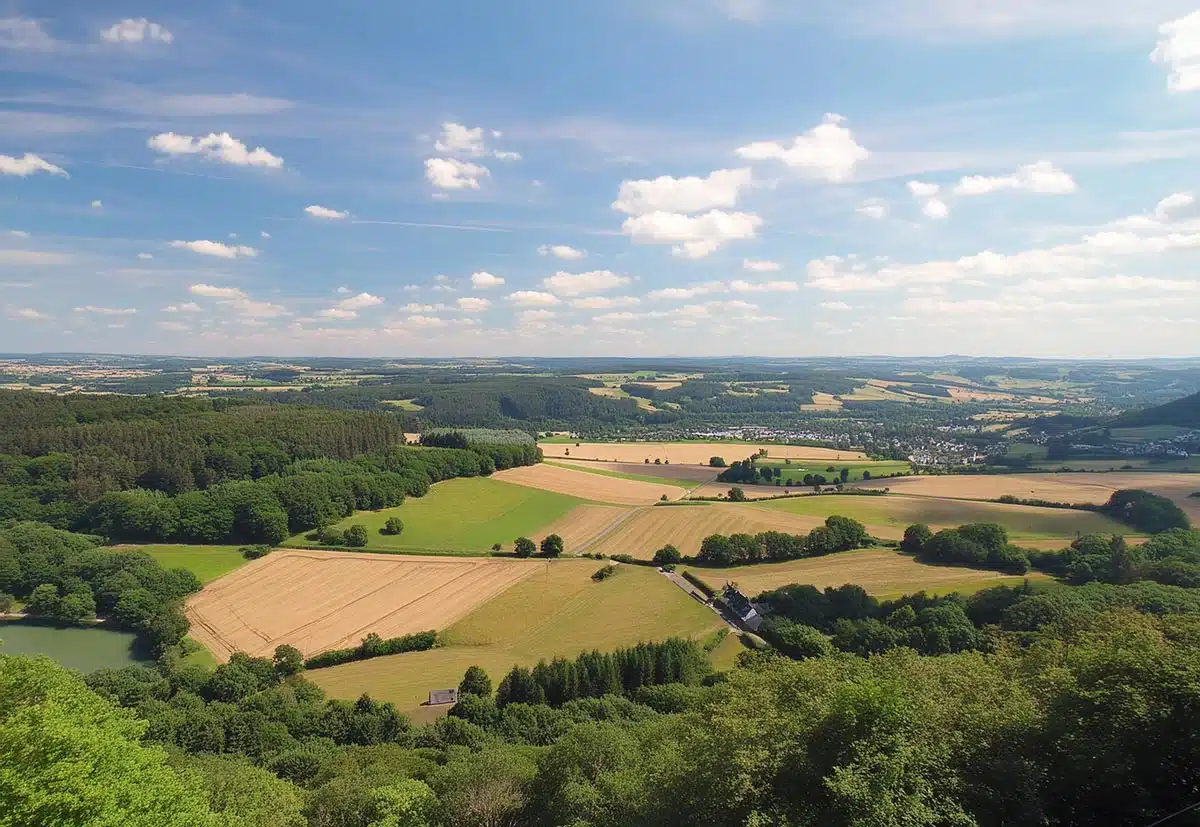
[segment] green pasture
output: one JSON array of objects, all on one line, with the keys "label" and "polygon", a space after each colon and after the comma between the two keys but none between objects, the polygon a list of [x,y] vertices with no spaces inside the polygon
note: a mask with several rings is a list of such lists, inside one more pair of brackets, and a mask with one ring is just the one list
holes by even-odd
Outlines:
[{"label": "green pasture", "polygon": [[[408,499],[400,506],[375,512],[359,512],[333,525],[334,530],[341,531],[355,524],[362,524],[368,531],[367,551],[487,553],[495,543],[501,543],[508,551],[516,537],[533,535],[587,501],[574,497],[482,477],[452,479],[434,485],[425,497]],[[403,520],[404,530],[400,536],[383,535],[379,531],[392,516]],[[294,546],[317,545],[298,534],[287,543]]]},{"label": "green pasture", "polygon": [[194,573],[202,583],[208,583],[221,577],[248,562],[241,553],[238,546],[161,544],[120,547],[145,552],[155,559],[163,568],[184,568]]}]

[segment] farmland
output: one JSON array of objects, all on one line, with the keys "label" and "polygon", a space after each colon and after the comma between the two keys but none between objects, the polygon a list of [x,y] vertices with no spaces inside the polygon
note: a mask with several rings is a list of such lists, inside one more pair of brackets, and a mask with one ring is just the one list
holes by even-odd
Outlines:
[{"label": "farmland", "polygon": [[269,656],[279,644],[291,644],[307,655],[356,644],[370,631],[388,637],[445,627],[510,587],[546,567],[546,562],[406,557],[335,552],[278,550],[211,584],[188,600],[186,611],[192,625],[190,634],[223,661],[236,651]]},{"label": "farmland", "polygon": [[757,463],[758,467],[779,468],[782,480],[792,479],[798,486],[806,474],[823,475],[831,483],[840,480],[840,473],[843,468],[848,471],[847,482],[857,482],[863,480],[865,471],[869,475],[868,479],[910,474],[913,469],[908,461],[839,462],[832,464],[824,462],[789,462],[769,459]]},{"label": "farmland", "polygon": [[[691,489],[715,478],[716,472],[702,467],[694,466],[659,466],[622,463],[609,463],[561,460],[545,460],[546,465],[570,469],[614,478],[670,485]],[[683,472],[658,474],[650,469],[664,469],[668,472]]]},{"label": "farmland", "polygon": [[623,463],[643,463],[646,459],[686,465],[707,465],[711,457],[719,456],[730,462],[747,457],[765,448],[768,457],[833,461],[865,460],[866,456],[860,452],[817,447],[784,445],[769,443],[709,442],[644,442],[578,443],[552,441],[539,444],[547,458],[568,458],[598,460]]},{"label": "farmland", "polygon": [[598,474],[543,463],[537,465],[514,468],[494,474],[494,480],[599,502],[634,505],[655,503],[663,498],[676,499],[684,495],[685,490],[679,487],[658,482],[648,482]]},{"label": "farmland", "polygon": [[655,571],[644,567],[622,566],[617,575],[598,583],[590,579],[599,564],[588,560],[563,560],[550,563],[446,629],[442,636],[445,646],[428,651],[373,659],[309,672],[307,676],[335,697],[355,698],[366,692],[379,699],[395,702],[403,711],[417,710],[431,689],[456,686],[468,665],[483,665],[496,683],[514,664],[531,665],[544,658],[573,655],[596,648],[602,651],[673,636],[706,638],[723,625],[719,618]]},{"label": "farmland", "polygon": [[[497,542],[508,545],[519,536],[535,536],[545,527],[561,519],[584,502],[578,498],[508,483],[492,478],[460,478],[435,484],[424,497],[408,499],[400,506],[375,512],[360,512],[339,522],[334,528],[341,531],[354,524],[366,526],[370,550],[414,552],[427,551],[465,553],[485,553]],[[379,531],[390,517],[399,517],[405,524],[400,536],[383,535]],[[291,539],[288,544],[304,546],[313,544],[302,535]]]},{"label": "farmland", "polygon": [[720,569],[708,568],[693,568],[693,573],[718,590],[727,582],[735,582],[744,593],[752,596],[793,583],[814,585],[819,588],[834,587],[849,583],[859,585],[874,596],[884,598],[920,591],[942,594],[958,591],[971,592],[997,585],[1012,585],[1021,583],[1024,579],[1047,580],[1044,574],[1032,573],[1026,577],[1007,576],[996,572],[955,567],[927,565],[897,551],[871,549],[778,563]]},{"label": "farmland", "polygon": [[1079,534],[1128,534],[1127,527],[1103,515],[1090,512],[1003,504],[979,501],[946,499],[891,494],[880,496],[826,495],[777,500],[749,506],[754,508],[822,518],[835,514],[860,520],[875,537],[898,538],[907,526],[916,523],[925,523],[936,529],[974,522],[992,522],[1003,526],[1014,540],[1064,538],[1064,545]]},{"label": "farmland", "polygon": [[194,573],[203,584],[217,579],[243,565],[247,562],[237,546],[186,545],[159,544],[157,545],[125,545],[113,547],[117,549],[142,551],[150,555],[164,568],[184,568]]}]

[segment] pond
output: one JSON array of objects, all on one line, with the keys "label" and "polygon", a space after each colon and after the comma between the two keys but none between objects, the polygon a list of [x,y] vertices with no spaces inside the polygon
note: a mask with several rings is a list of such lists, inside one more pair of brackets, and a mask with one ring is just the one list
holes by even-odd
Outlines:
[{"label": "pond", "polygon": [[85,627],[63,627],[16,621],[0,622],[0,654],[45,654],[64,666],[86,672],[107,667],[118,668],[150,660],[135,649],[135,634],[99,626]]}]

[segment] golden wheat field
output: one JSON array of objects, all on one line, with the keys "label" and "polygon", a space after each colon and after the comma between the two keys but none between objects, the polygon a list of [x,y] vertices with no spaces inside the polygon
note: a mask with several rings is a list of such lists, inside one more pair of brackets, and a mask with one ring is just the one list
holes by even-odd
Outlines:
[{"label": "golden wheat field", "polygon": [[599,502],[632,505],[650,504],[661,500],[664,496],[668,499],[679,499],[687,490],[678,486],[611,477],[558,466],[540,463],[536,465],[514,468],[496,473],[492,478],[500,481]]},{"label": "golden wheat field", "polygon": [[825,448],[771,444],[748,444],[724,442],[710,443],[692,442],[670,443],[639,442],[586,443],[544,443],[540,445],[545,457],[587,459],[626,463],[643,463],[647,458],[653,464],[656,459],[673,464],[706,465],[713,456],[719,456],[731,462],[753,456],[758,450],[765,449],[768,457],[781,459],[850,460],[867,459],[863,453]]}]

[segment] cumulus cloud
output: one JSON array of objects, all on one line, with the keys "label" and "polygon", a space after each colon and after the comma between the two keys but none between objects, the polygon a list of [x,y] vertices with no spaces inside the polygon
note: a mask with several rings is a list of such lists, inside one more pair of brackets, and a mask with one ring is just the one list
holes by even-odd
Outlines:
[{"label": "cumulus cloud", "polygon": [[734,292],[795,292],[799,290],[799,283],[791,281],[749,282],[742,280],[733,280],[728,287]]},{"label": "cumulus cloud", "polygon": [[173,42],[174,36],[166,27],[158,23],[152,22],[144,18],[123,20],[102,31],[101,35],[104,40],[111,43],[139,43],[149,40],[169,44]]},{"label": "cumulus cloud", "polygon": [[735,207],[742,191],[752,185],[752,171],[748,168],[715,170],[706,178],[694,177],[675,178],[667,175],[648,180],[627,180],[622,183],[617,200],[611,205],[614,209],[634,216],[657,212],[676,213],[696,213],[718,208]]},{"label": "cumulus cloud", "polygon": [[228,133],[211,133],[202,137],[196,137],[168,132],[152,136],[147,143],[148,147],[158,153],[170,156],[186,156],[195,155],[213,161],[230,165],[278,169],[283,167],[285,160],[260,146],[250,151],[245,143],[233,137]]},{"label": "cumulus cloud", "polygon": [[220,287],[202,283],[190,285],[189,291],[193,294],[210,298],[223,299],[231,299],[246,298],[247,294],[243,291],[237,288],[227,287]]},{"label": "cumulus cloud", "polygon": [[853,308],[845,302],[839,301],[832,301],[819,303],[821,308],[828,311],[841,312],[851,311]]},{"label": "cumulus cloud", "polygon": [[[170,305],[163,308],[163,312],[172,313],[193,313],[202,311],[200,305],[193,302],[186,302],[178,304]],[[203,285],[194,285],[197,286],[205,286]]]},{"label": "cumulus cloud", "polygon": [[913,180],[908,182],[907,187],[915,199],[922,203],[922,214],[931,219],[945,219],[949,214],[949,208],[945,201],[937,197],[941,190],[940,184]]},{"label": "cumulus cloud", "polygon": [[543,309],[536,309],[532,310],[527,310],[523,311],[518,314],[518,320],[523,323],[530,323],[544,321],[555,318],[556,314],[552,311]]},{"label": "cumulus cloud", "polygon": [[524,290],[515,292],[508,296],[509,300],[520,306],[554,306],[561,303],[559,298],[551,293],[545,292]]},{"label": "cumulus cloud", "polygon": [[790,147],[775,141],[755,142],[737,149],[738,156],[751,161],[777,160],[789,167],[834,183],[847,181],[851,178],[858,163],[867,159],[870,153],[856,141],[850,129],[844,125],[846,119],[836,114],[827,114],[823,123],[794,138]]},{"label": "cumulus cloud", "polygon": [[98,210],[103,208],[103,202],[99,199],[91,201],[90,205],[92,209]]},{"label": "cumulus cloud", "polygon": [[154,258],[152,254],[143,252],[137,254],[137,258],[140,260],[151,260]]},{"label": "cumulus cloud", "polygon": [[[435,151],[454,156],[478,157],[491,156],[503,161],[520,161],[522,156],[518,151],[493,150],[487,146],[484,129],[481,127],[469,128],[459,123],[447,122],[442,125],[442,132],[435,142]],[[501,137],[502,133],[493,130],[490,135],[495,138]]]},{"label": "cumulus cloud", "polygon": [[1195,203],[1195,197],[1190,193],[1182,192],[1173,194],[1159,201],[1155,208],[1154,213],[1155,218],[1161,221],[1165,221],[1169,219],[1172,213],[1191,206]]},{"label": "cumulus cloud", "polygon": [[430,158],[425,161],[426,179],[435,187],[442,190],[480,189],[480,179],[490,175],[488,168],[484,166],[451,158]]},{"label": "cumulus cloud", "polygon": [[481,271],[472,274],[471,279],[472,286],[476,289],[487,289],[505,284],[505,279],[485,271]]},{"label": "cumulus cloud", "polygon": [[888,216],[889,208],[888,203],[882,199],[872,198],[863,202],[856,210],[856,214],[873,219],[882,219]]},{"label": "cumulus cloud", "polygon": [[481,313],[486,311],[490,308],[491,303],[488,299],[476,297],[462,297],[457,300],[457,305],[460,310],[469,313]]},{"label": "cumulus cloud", "polygon": [[305,208],[304,212],[310,216],[315,218],[327,220],[341,220],[347,218],[349,214],[348,211],[340,211],[322,206],[318,205],[310,205]]},{"label": "cumulus cloud", "polygon": [[136,308],[113,308],[88,305],[87,306],[75,307],[73,312],[80,313],[88,313],[100,315],[130,315],[138,313]]},{"label": "cumulus cloud", "polygon": [[538,250],[539,255],[545,256],[550,255],[563,260],[576,260],[584,258],[587,255],[585,251],[566,245],[542,245]]},{"label": "cumulus cloud", "polygon": [[1188,92],[1200,89],[1200,11],[1196,11],[1181,18],[1162,24],[1159,28],[1160,39],[1151,55],[1151,61],[1169,66],[1168,89],[1172,92]]},{"label": "cumulus cloud", "polygon": [[610,297],[598,296],[571,299],[570,303],[573,308],[580,309],[596,310],[635,306],[641,303],[639,298],[627,296]]},{"label": "cumulus cloud", "polygon": [[50,163],[39,156],[30,153],[26,153],[20,158],[4,155],[0,155],[0,174],[12,176],[27,177],[39,172],[43,172],[64,177],[69,177],[66,171],[60,167]]},{"label": "cumulus cloud", "polygon": [[908,182],[907,186],[911,194],[916,198],[930,198],[939,194],[940,190],[940,185],[933,183],[913,180]]},{"label": "cumulus cloud", "polygon": [[189,290],[192,294],[209,298],[217,299],[219,304],[229,308],[245,319],[275,318],[290,315],[285,307],[266,301],[252,300],[241,288],[221,287],[201,283],[190,285]]},{"label": "cumulus cloud", "polygon": [[226,259],[234,259],[240,257],[254,258],[259,252],[254,248],[242,245],[230,245],[209,240],[201,240],[187,241],[177,240],[170,242],[169,246],[179,249],[187,249],[199,254]]},{"label": "cumulus cloud", "polygon": [[723,285],[706,284],[707,285],[694,285],[681,288],[677,287],[654,290],[647,294],[647,298],[654,300],[681,300],[723,291]]},{"label": "cumulus cloud", "polygon": [[317,313],[318,318],[352,319],[357,317],[359,311],[385,303],[383,298],[363,292],[339,301],[332,307]]},{"label": "cumulus cloud", "polygon": [[776,272],[781,269],[781,265],[774,261],[745,259],[743,262],[743,269],[748,271],[757,272]]},{"label": "cumulus cloud", "polygon": [[0,18],[0,48],[4,48],[23,51],[52,52],[64,45],[47,34],[36,20],[20,17]]},{"label": "cumulus cloud", "polygon": [[999,177],[977,176],[967,176],[962,178],[955,188],[955,194],[962,196],[977,196],[1004,190],[1015,190],[1041,194],[1061,195],[1075,192],[1077,188],[1076,182],[1068,173],[1056,167],[1049,161],[1045,160],[1022,166],[1014,174]]},{"label": "cumulus cloud", "polygon": [[632,280],[626,276],[621,276],[606,270],[574,274],[559,272],[543,280],[542,286],[558,296],[577,296],[600,292],[629,284]]},{"label": "cumulus cloud", "polygon": [[26,231],[20,230],[10,230],[9,233],[11,236],[22,239],[26,239],[30,237],[30,233]]},{"label": "cumulus cloud", "polygon": [[740,212],[730,213],[718,210],[713,210],[705,214],[694,216],[668,212],[654,212],[629,218],[623,224],[623,231],[636,243],[673,244],[672,253],[680,258],[701,259],[722,248],[732,241],[755,238],[764,220],[758,215]]},{"label": "cumulus cloud", "polygon": [[922,207],[922,214],[931,219],[945,219],[949,214],[949,207],[943,200],[936,198],[931,198],[924,203]]}]

